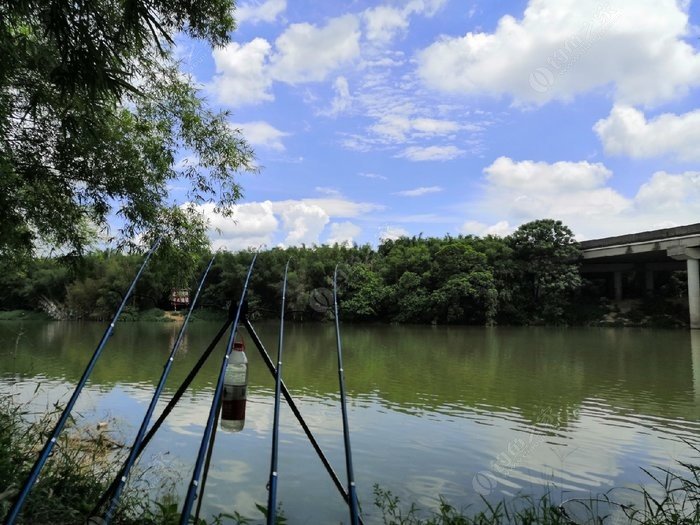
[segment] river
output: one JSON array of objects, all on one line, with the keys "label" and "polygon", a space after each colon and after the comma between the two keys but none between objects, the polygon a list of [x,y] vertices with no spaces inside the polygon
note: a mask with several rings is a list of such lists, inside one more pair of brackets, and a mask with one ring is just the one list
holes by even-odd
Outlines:
[{"label": "river", "polygon": [[[540,494],[548,489],[557,500],[600,493],[613,488],[636,487],[647,479],[640,467],[675,467],[677,460],[694,461],[697,455],[690,445],[700,446],[700,332],[635,329],[388,326],[347,324],[343,326],[344,356],[352,443],[358,492],[368,523],[381,521],[373,502],[372,488],[375,483],[424,508],[434,508],[439,494],[458,507],[521,494]],[[115,437],[131,443],[178,330],[176,323],[119,323],[76,408],[79,423],[89,425],[106,420]],[[56,401],[66,401],[105,327],[98,323],[1,322],[0,327],[0,392],[11,393],[40,413]],[[245,516],[260,517],[254,503],[266,504],[274,382],[244,331],[250,363],[250,386],[245,429],[238,433],[218,432],[203,507],[205,516],[235,510]],[[283,376],[308,423],[343,480],[345,471],[333,325],[329,324],[287,324]],[[347,523],[347,511],[289,408],[282,402],[278,498],[290,523]],[[173,481],[180,494],[189,480],[223,350],[221,345],[147,450],[140,467],[155,465],[154,472]],[[217,323],[197,322],[191,325],[173,369],[160,405],[161,409],[219,328]],[[255,327],[275,360],[277,323],[259,322]]]}]

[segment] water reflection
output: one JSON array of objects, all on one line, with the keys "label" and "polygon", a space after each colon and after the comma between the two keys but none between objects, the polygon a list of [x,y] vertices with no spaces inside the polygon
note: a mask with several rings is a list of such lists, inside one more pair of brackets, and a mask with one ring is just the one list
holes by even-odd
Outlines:
[{"label": "water reflection", "polygon": [[[489,480],[489,497],[555,488],[555,494],[606,490],[613,486],[634,486],[644,478],[638,466],[672,466],[677,459],[692,460],[693,453],[684,441],[700,444],[700,332],[609,329],[490,328],[344,325],[344,353],[357,481],[365,510],[371,511],[371,484],[378,483],[423,505],[433,505],[438,492],[460,505],[479,502],[479,479]],[[66,400],[105,327],[91,323],[0,323],[0,374],[3,390],[13,389],[22,401],[34,400],[36,411],[43,411],[57,399]],[[124,324],[119,325],[76,408],[87,419],[116,418],[115,426],[128,442],[133,439],[178,328],[175,324]],[[272,412],[273,378],[249,343],[250,395],[245,429],[238,435],[219,434],[205,502],[206,512],[237,511],[255,516],[254,502],[265,502]],[[338,403],[334,332],[332,325],[289,325],[286,337],[285,380],[314,433],[343,478],[342,430]],[[346,518],[342,503],[288,408],[283,403],[280,454],[280,496],[285,512],[297,522],[338,522]],[[173,457],[179,466],[178,478],[188,479],[223,353],[222,342],[148,451],[149,457]],[[158,413],[220,326],[216,323],[194,323],[175,364]],[[276,323],[261,323],[255,328],[269,349],[276,348]]]}]

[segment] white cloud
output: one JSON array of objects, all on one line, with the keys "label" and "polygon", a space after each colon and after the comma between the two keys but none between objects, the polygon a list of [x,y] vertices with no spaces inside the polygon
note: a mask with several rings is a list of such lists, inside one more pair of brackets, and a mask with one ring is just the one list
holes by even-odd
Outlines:
[{"label": "white cloud", "polygon": [[264,121],[253,121],[245,123],[231,123],[231,126],[242,130],[243,135],[250,144],[257,146],[262,146],[280,152],[286,150],[281,139],[290,134],[281,131]]},{"label": "white cloud", "polygon": [[408,29],[409,25],[409,17],[414,14],[424,14],[429,17],[434,15],[446,2],[446,0],[434,0],[430,1],[416,0],[408,2],[401,8],[385,5],[381,5],[367,9],[362,14],[362,18],[365,24],[365,35],[368,40],[375,43],[384,44],[388,43],[392,40],[400,33]]},{"label": "white cloud", "polygon": [[372,173],[360,172],[362,173],[358,173],[358,176],[365,178],[371,179],[382,180],[387,180],[387,177],[383,175]]},{"label": "white cloud", "polygon": [[344,76],[340,76],[335,79],[334,86],[335,96],[331,102],[331,106],[328,110],[319,112],[320,114],[328,116],[336,116],[349,110],[352,104],[352,97],[350,93],[348,81]]},{"label": "white cloud", "polygon": [[590,90],[611,87],[616,100],[623,103],[650,105],[673,99],[700,83],[700,55],[684,39],[689,33],[688,15],[675,0],[617,0],[613,3],[602,3],[598,0],[530,0],[521,20],[508,15],[502,17],[493,32],[469,32],[463,37],[444,36],[418,54],[418,73],[427,85],[438,90],[466,94],[511,95],[517,102],[541,104],[555,99],[566,100]]},{"label": "white cloud", "polygon": [[267,0],[262,2],[247,2],[237,7],[235,11],[235,18],[239,23],[250,22],[254,23],[261,22],[274,22],[286,9],[287,5],[286,0]]},{"label": "white cloud", "polygon": [[330,226],[330,234],[325,243],[332,245],[335,244],[343,244],[352,245],[355,239],[362,231],[360,227],[348,221],[340,223],[332,223]]},{"label": "white cloud", "polygon": [[387,43],[393,39],[398,32],[406,30],[409,26],[408,15],[405,11],[390,6],[380,5],[366,10],[362,15],[366,28],[366,38],[371,41]]},{"label": "white cloud", "polygon": [[[662,171],[654,174],[650,180],[641,186],[635,198],[635,202],[639,207],[648,211],[668,213],[673,216],[677,211],[676,207],[691,205],[691,208],[698,209],[697,203],[700,202],[700,172],[688,172],[675,175]],[[695,214],[695,223],[700,217]]]},{"label": "white cloud", "polygon": [[642,112],[630,106],[615,105],[608,117],[597,122],[594,128],[604,146],[606,153],[614,155],[625,155],[635,158],[647,158],[668,155],[684,161],[700,161],[700,109],[680,115],[663,114],[649,121]]},{"label": "white cloud", "polygon": [[470,219],[462,227],[462,232],[475,233],[499,230],[499,223],[505,231],[525,222],[542,218],[560,219],[583,239],[697,222],[700,218],[700,172],[676,174],[658,172],[642,183],[635,195],[626,196],[611,187],[612,172],[603,165],[584,162],[562,162],[552,163],[528,161],[517,162],[503,156],[485,169],[486,179],[485,193],[470,205],[470,211],[483,216],[498,217],[499,222],[491,226]]},{"label": "white cloud", "polygon": [[481,236],[492,235],[502,237],[509,235],[514,230],[507,221],[500,221],[492,225],[488,225],[474,220],[470,220],[465,222],[460,229],[461,233]]},{"label": "white cloud", "polygon": [[426,194],[442,192],[444,188],[437,186],[431,186],[429,187],[419,187],[414,189],[401,191],[397,192],[396,195],[408,197],[416,197],[426,195]]},{"label": "white cloud", "polygon": [[[351,201],[340,197],[330,197],[328,198],[308,198],[301,201],[307,204],[320,207],[326,213],[331,217],[344,218],[354,218],[374,211],[383,210],[383,206],[371,203]],[[298,201],[289,201],[277,201],[274,205],[279,209],[290,204]]]},{"label": "white cloud", "polygon": [[442,161],[451,160],[461,156],[466,152],[454,146],[431,146],[423,147],[415,146],[409,147],[396,156],[406,158],[412,161]]},{"label": "white cloud", "polygon": [[[362,217],[371,212],[383,209],[383,207],[372,203],[349,201],[336,193],[330,198],[252,202],[234,205],[231,217],[225,217],[214,212],[214,204],[209,203],[195,206],[208,222],[208,233],[214,249],[224,248],[232,251],[280,244],[284,245],[317,244],[332,219]],[[341,242],[354,239],[360,232],[359,228],[349,222],[335,222],[330,226],[329,240],[335,239]]]},{"label": "white cloud", "polygon": [[214,213],[214,204],[209,203],[196,207],[209,222],[209,233],[214,249],[225,248],[231,250],[237,250],[267,246],[273,242],[273,237],[279,226],[278,221],[273,212],[271,201],[264,201],[234,205],[232,217],[227,217]]},{"label": "white cloud", "polygon": [[257,38],[243,45],[232,42],[221,48],[215,48],[212,53],[216,67],[216,74],[213,79],[211,88],[221,103],[231,106],[238,106],[246,104],[253,104],[273,100],[274,97],[271,92],[272,80],[269,75],[267,69],[268,62],[271,51],[271,46],[265,39]]},{"label": "white cloud", "polygon": [[524,161],[516,162],[507,157],[500,157],[484,170],[489,181],[497,186],[531,192],[545,192],[558,190],[564,188],[575,191],[595,188],[601,185],[612,176],[612,172],[601,163],[577,162],[558,162],[551,164],[544,162]]},{"label": "white cloud", "polygon": [[380,240],[395,240],[401,237],[409,237],[409,232],[405,229],[401,227],[393,226],[387,226],[381,231],[379,236]]},{"label": "white cloud", "polygon": [[406,141],[408,133],[414,136],[430,136],[449,135],[461,130],[461,125],[454,121],[429,118],[409,118],[405,116],[392,114],[382,116],[377,123],[370,127],[370,130],[379,135],[400,143]]},{"label": "white cloud", "polygon": [[296,245],[303,244],[310,245],[319,243],[319,237],[325,226],[330,220],[328,214],[319,206],[302,202],[297,202],[282,209],[280,214],[284,223],[284,227],[287,231],[287,235],[284,241],[284,245]]},{"label": "white cloud", "polygon": [[[291,24],[275,41],[274,46],[263,38],[256,38],[244,44],[233,42],[212,52],[217,70],[210,87],[220,103],[230,106],[237,106],[275,100],[271,90],[274,81],[292,84],[322,81],[333,71],[357,58],[360,53],[358,19],[352,15],[345,15],[331,19],[323,28],[307,23]],[[344,110],[350,101],[347,80],[341,76],[336,81],[336,111]]]},{"label": "white cloud", "polygon": [[272,58],[271,73],[275,79],[292,84],[324,80],[330,72],[358,57],[360,52],[359,40],[360,34],[358,20],[354,15],[344,15],[330,20],[326,26],[320,28],[308,23],[291,24],[275,41],[276,55]]},{"label": "white cloud", "polygon": [[315,191],[319,193],[336,197],[338,197],[341,195],[339,190],[330,187],[316,186]]}]

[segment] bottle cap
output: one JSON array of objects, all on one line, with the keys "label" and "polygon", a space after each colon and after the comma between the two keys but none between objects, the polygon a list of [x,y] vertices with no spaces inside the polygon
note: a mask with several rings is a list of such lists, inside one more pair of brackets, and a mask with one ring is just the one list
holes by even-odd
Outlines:
[{"label": "bottle cap", "polygon": [[242,342],[234,342],[234,348],[232,348],[236,351],[244,351],[245,349],[244,343]]}]

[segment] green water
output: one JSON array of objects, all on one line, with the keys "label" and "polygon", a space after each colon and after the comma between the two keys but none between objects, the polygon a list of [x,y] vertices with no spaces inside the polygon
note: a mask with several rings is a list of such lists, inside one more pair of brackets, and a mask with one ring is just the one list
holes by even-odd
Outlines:
[{"label": "green water", "polygon": [[[563,498],[603,492],[612,487],[635,487],[646,478],[638,467],[673,466],[676,460],[694,460],[691,444],[700,444],[700,332],[621,329],[482,328],[343,325],[344,356],[356,481],[368,523],[379,519],[372,505],[372,486],[375,482],[424,507],[433,507],[439,493],[458,506],[479,503],[481,494],[493,499],[548,490]],[[66,400],[105,328],[97,323],[4,322],[0,324],[0,392],[11,392],[40,412],[56,401]],[[119,325],[76,408],[80,422],[107,421],[117,436],[131,442],[179,327],[175,324],[125,323]],[[241,433],[218,433],[204,504],[205,514],[234,510],[256,517],[255,503],[265,503],[272,413],[273,380],[244,332],[248,345],[251,383],[245,428]],[[283,375],[304,416],[343,480],[344,466],[333,326],[316,324],[288,325]],[[291,523],[337,523],[348,520],[344,505],[289,409],[283,404],[281,420],[279,499]],[[220,346],[147,451],[141,466],[153,465],[182,491],[188,482],[223,352]],[[218,329],[217,323],[193,323],[173,369],[164,397],[168,399]],[[274,357],[276,350],[276,323],[260,323],[255,327]]]}]

